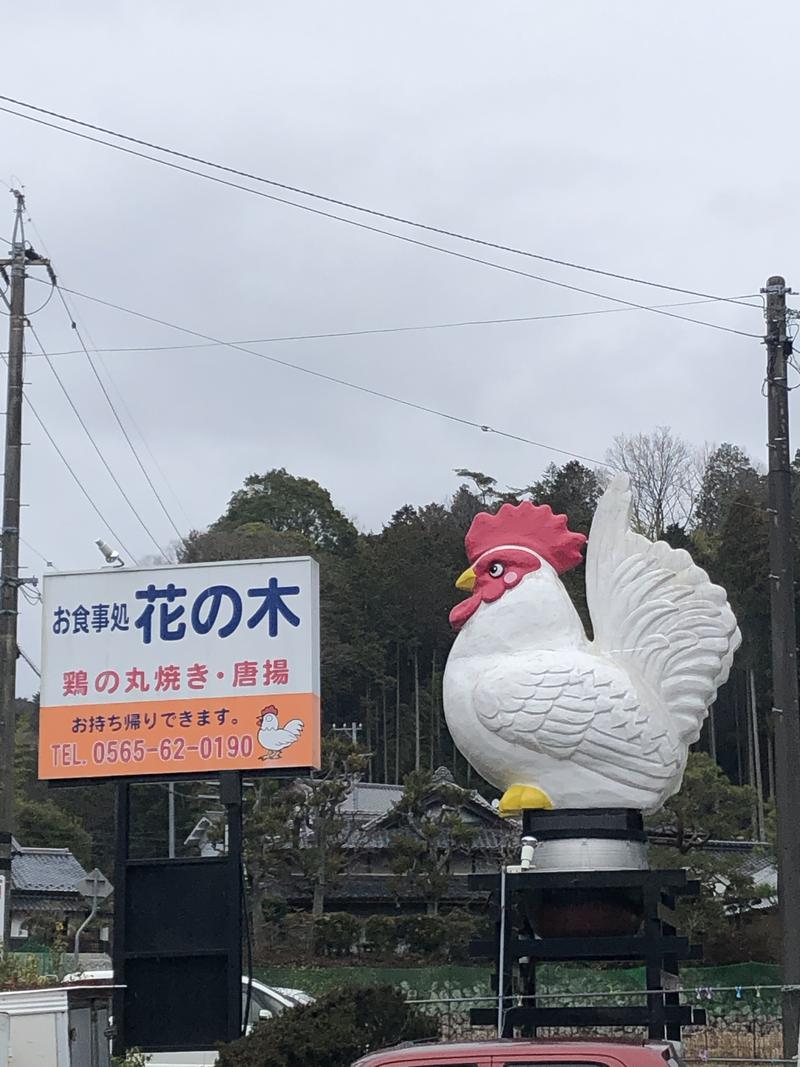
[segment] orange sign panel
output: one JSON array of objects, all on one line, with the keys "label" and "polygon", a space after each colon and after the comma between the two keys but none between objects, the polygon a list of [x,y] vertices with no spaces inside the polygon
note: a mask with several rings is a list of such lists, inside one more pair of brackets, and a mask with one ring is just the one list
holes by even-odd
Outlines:
[{"label": "orange sign panel", "polygon": [[157,568],[46,575],[43,581],[43,653],[39,748],[39,777],[45,779],[200,774],[229,770],[320,766],[320,742],[318,566],[309,557]]}]

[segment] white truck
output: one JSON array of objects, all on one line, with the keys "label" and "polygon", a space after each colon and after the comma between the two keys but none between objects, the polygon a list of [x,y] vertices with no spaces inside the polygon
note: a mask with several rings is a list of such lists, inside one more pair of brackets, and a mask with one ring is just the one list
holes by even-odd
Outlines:
[{"label": "white truck", "polygon": [[0,991],[0,1067],[110,1067],[109,1027],[112,987],[99,983],[89,986],[40,988]]}]

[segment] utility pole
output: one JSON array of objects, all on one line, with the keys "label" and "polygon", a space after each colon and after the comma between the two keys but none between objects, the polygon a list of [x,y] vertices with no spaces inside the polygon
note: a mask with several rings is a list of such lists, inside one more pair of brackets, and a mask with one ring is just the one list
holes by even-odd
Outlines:
[{"label": "utility pole", "polygon": [[19,575],[19,532],[21,477],[22,421],[26,269],[35,265],[49,267],[49,261],[40,258],[31,250],[26,248],[23,217],[25,205],[24,196],[19,190],[11,190],[17,202],[10,259],[0,259],[0,270],[9,287],[9,328],[4,471],[0,574],[0,874],[5,880],[3,899],[3,948],[8,951],[10,932],[10,883],[12,844],[14,825],[14,782],[16,667],[18,654],[17,633],[19,587],[22,582]]},{"label": "utility pole", "polygon": [[344,723],[340,725],[336,724],[332,725],[332,732],[339,734],[349,734],[353,745],[356,746],[358,743],[358,735],[363,728],[361,724],[351,720],[350,724]]},{"label": "utility pole", "polygon": [[770,572],[773,703],[775,733],[776,795],[778,834],[778,890],[782,952],[782,982],[790,990],[783,993],[783,1057],[797,1057],[800,1020],[800,836],[796,830],[800,822],[800,711],[798,703],[797,650],[792,532],[792,496],[789,433],[787,361],[792,349],[787,334],[786,284],[783,277],[773,275],[761,293],[766,294],[769,467],[768,479],[769,501],[768,513]]}]

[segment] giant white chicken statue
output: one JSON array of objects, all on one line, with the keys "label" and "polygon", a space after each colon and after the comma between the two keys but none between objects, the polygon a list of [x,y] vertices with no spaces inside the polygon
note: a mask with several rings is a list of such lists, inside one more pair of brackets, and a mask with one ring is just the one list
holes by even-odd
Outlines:
[{"label": "giant white chicken statue", "polygon": [[686,551],[651,541],[630,529],[631,493],[627,476],[617,474],[599,502],[588,539],[585,589],[595,637],[590,641],[559,575],[579,564],[586,537],[567,529],[567,516],[554,514],[548,505],[505,504],[494,514],[477,515],[464,541],[470,566],[457,581],[457,587],[472,594],[451,611],[451,624],[458,631],[444,675],[444,710],[449,730],[462,753],[484,778],[504,792],[499,806],[504,815],[535,808],[630,808],[653,812],[680,788],[689,746],[696,739],[718,688],[725,682],[741,638],[724,590],[711,582]]}]

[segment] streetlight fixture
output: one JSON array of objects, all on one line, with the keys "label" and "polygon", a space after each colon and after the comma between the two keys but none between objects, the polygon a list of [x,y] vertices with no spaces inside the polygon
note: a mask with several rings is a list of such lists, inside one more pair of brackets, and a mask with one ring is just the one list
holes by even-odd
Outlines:
[{"label": "streetlight fixture", "polygon": [[99,550],[104,557],[108,565],[120,567],[126,565],[124,561],[117,550],[112,548],[101,539],[97,539],[95,542]]}]

